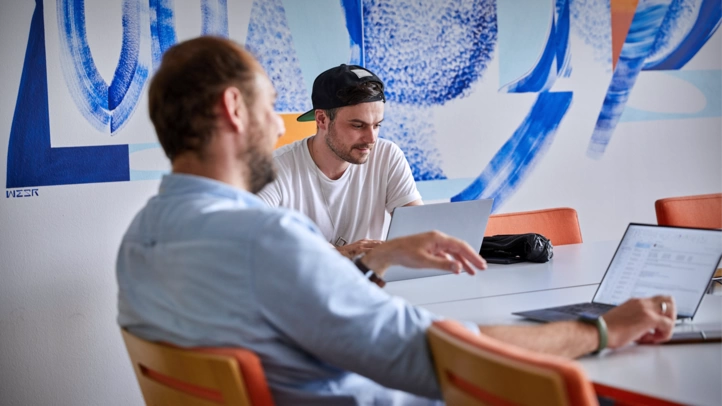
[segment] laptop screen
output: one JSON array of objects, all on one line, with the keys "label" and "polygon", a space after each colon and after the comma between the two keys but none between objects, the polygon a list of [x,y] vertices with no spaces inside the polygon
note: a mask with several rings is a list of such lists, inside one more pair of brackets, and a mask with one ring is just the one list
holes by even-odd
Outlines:
[{"label": "laptop screen", "polygon": [[621,241],[594,298],[594,302],[618,305],[631,298],[652,296],[661,294],[674,296],[678,314],[682,317],[693,317],[722,255],[722,230],[710,230],[635,224],[630,224]]}]

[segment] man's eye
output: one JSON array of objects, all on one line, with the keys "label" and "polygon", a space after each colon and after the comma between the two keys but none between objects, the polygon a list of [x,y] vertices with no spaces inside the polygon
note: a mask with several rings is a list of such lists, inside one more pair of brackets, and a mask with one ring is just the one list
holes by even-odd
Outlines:
[{"label": "man's eye", "polygon": [[353,125],[353,127],[357,129],[361,129],[362,127],[362,125]]}]

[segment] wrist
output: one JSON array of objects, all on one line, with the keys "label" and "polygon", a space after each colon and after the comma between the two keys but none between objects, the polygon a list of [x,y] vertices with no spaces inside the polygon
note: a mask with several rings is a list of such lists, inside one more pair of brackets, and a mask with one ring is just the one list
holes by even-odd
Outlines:
[{"label": "wrist", "polygon": [[362,261],[365,255],[366,254],[360,254],[353,258],[353,262],[366,278],[377,285],[382,288],[384,287],[386,283],[375,271],[370,268],[366,266],[366,264]]},{"label": "wrist", "polygon": [[603,317],[600,316],[595,318],[591,317],[582,316],[577,320],[582,323],[590,326],[595,327],[597,335],[597,346],[595,350],[590,353],[593,355],[597,355],[608,346],[608,328],[605,321]]},{"label": "wrist", "polygon": [[364,266],[368,268],[373,270],[379,277],[383,277],[386,270],[391,264],[387,258],[383,249],[379,246],[368,252],[364,255],[359,257],[358,260],[362,262]]}]

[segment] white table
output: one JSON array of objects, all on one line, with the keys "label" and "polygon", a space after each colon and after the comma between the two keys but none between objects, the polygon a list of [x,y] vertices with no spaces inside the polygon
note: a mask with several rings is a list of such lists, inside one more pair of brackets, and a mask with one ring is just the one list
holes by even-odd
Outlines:
[{"label": "white table", "polygon": [[509,265],[490,264],[487,270],[480,272],[473,276],[467,274],[455,275],[445,275],[391,282],[387,284],[386,289],[390,294],[402,297],[416,305],[422,305],[459,300],[547,290],[598,284],[603,276],[618,244],[615,240],[614,241],[569,245],[554,248],[554,256],[551,261],[541,264],[527,262]]},{"label": "white table", "polygon": [[[432,277],[406,281],[390,282],[386,289],[435,313],[449,318],[472,321],[481,324],[505,324],[534,323],[510,314],[513,312],[590,301],[594,294],[617,244],[611,242],[555,247],[555,258],[548,264],[530,264],[496,265],[478,276],[453,275]],[[649,346],[632,345],[613,351],[606,351],[599,356],[582,357],[579,361],[593,382],[620,390],[685,404],[722,406],[722,343]],[[722,296],[706,295],[693,322],[698,323],[718,323],[722,327]]]}]

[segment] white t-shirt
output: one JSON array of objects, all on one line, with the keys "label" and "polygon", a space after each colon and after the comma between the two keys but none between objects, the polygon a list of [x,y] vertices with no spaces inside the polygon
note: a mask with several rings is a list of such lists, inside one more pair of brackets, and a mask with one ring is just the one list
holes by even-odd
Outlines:
[{"label": "white t-shirt", "polygon": [[316,165],[310,156],[307,138],[277,149],[274,154],[274,159],[278,172],[277,180],[266,187],[257,195],[272,207],[280,206],[295,209],[307,215],[318,225],[324,236],[330,243],[339,245],[339,237],[348,243],[366,238],[378,240],[382,239],[385,211],[391,213],[396,207],[403,206],[421,198],[413,178],[409,165],[399,147],[390,141],[379,138],[370,154],[366,163],[361,165],[351,164],[339,179],[331,181]]}]

